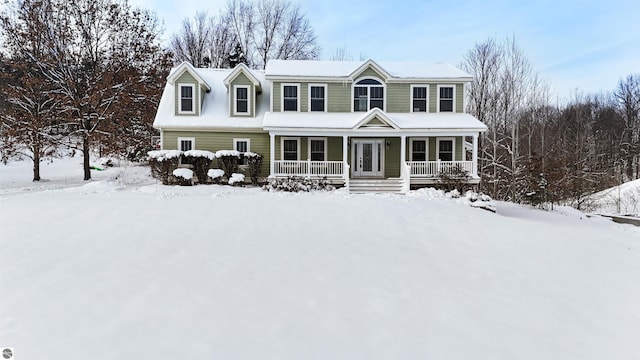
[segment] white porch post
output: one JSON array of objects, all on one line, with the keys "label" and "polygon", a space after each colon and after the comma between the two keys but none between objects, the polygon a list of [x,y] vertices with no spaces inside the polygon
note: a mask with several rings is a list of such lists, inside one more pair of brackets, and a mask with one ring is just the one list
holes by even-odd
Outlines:
[{"label": "white porch post", "polygon": [[270,175],[274,175],[274,170],[275,152],[275,135],[276,134],[270,133]]},{"label": "white porch post", "polygon": [[472,174],[477,177],[478,171],[477,167],[478,147],[478,134],[474,134],[473,136],[472,159]]},{"label": "white porch post", "polygon": [[348,136],[344,135],[343,136],[343,176],[345,180],[346,185],[349,177],[349,174],[347,162],[348,150],[347,152],[348,142]]},{"label": "white porch post", "polygon": [[[402,135],[401,137],[400,156],[401,167],[406,167],[406,135]],[[404,179],[405,181],[409,181],[411,179]],[[401,172],[401,176],[403,174],[402,170]]]}]

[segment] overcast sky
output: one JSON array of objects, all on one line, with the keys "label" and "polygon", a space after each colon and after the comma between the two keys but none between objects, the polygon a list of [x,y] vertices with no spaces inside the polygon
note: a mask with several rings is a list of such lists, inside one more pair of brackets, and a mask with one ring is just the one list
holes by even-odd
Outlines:
[{"label": "overcast sky", "polygon": [[[476,44],[492,37],[502,40],[512,35],[539,74],[549,82],[554,93],[564,99],[577,90],[583,92],[608,91],[614,88],[621,77],[634,73],[640,73],[640,0],[566,1],[561,0],[505,1],[440,0],[436,1],[320,0],[291,0],[300,5],[312,24],[322,50],[321,59],[327,59],[339,48],[346,47],[356,61],[362,55],[373,60],[447,62],[459,65],[464,54]],[[181,0],[177,1],[147,0],[131,0],[134,5],[155,11],[165,25],[165,40],[178,30],[183,19],[201,11],[217,14],[227,0]]]}]

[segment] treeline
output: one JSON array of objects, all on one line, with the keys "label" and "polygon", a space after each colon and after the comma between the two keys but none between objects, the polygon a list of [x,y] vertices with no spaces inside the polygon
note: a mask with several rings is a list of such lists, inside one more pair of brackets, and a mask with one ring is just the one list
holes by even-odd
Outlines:
[{"label": "treeline", "polygon": [[481,136],[479,165],[482,179],[480,189],[497,199],[536,204],[567,202],[580,209],[589,206],[585,202],[591,193],[640,177],[640,74],[631,74],[620,80],[617,87],[607,92],[595,94],[575,94],[563,104],[553,104],[548,87],[538,76],[513,38],[501,42],[489,39],[478,44],[465,55],[462,67],[474,77],[468,92],[468,111],[486,124],[489,130]]}]

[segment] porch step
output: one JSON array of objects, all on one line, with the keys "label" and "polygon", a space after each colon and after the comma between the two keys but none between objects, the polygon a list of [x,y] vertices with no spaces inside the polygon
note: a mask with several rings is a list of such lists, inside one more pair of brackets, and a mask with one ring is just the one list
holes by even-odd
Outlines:
[{"label": "porch step", "polygon": [[388,179],[351,179],[349,182],[349,192],[354,193],[402,193],[402,189],[404,184],[404,180],[397,178],[392,178]]}]

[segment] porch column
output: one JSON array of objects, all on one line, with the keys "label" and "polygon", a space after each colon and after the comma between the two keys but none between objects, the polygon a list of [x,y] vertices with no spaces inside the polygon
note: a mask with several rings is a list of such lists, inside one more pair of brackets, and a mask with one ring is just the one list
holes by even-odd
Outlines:
[{"label": "porch column", "polygon": [[344,135],[343,136],[343,176],[345,180],[345,183],[347,183],[349,176],[348,166],[347,162],[348,150],[347,152],[348,142],[348,136]]},{"label": "porch column", "polygon": [[476,177],[478,172],[477,170],[477,166],[478,146],[478,134],[474,134],[473,136],[472,151],[472,174]]},{"label": "porch column", "polygon": [[401,159],[400,157],[401,164],[406,165],[406,135],[402,135],[401,138],[401,146],[400,151],[401,149],[401,155],[400,153]]},{"label": "porch column", "polygon": [[270,134],[270,176],[274,174],[274,170],[275,152],[275,134],[271,133]]}]

